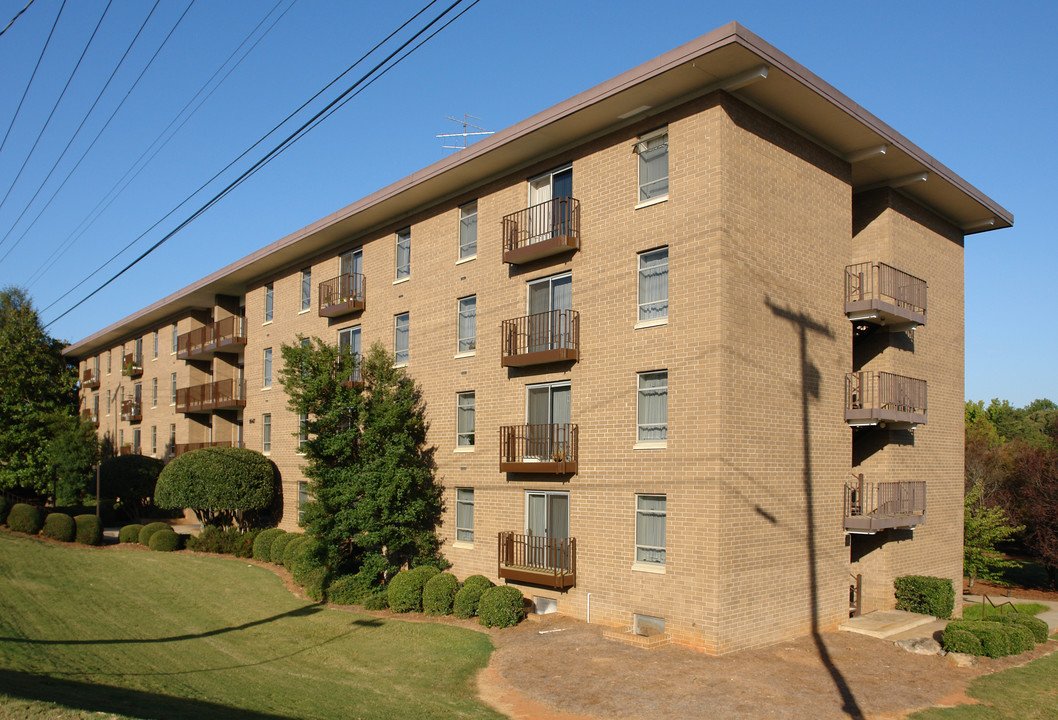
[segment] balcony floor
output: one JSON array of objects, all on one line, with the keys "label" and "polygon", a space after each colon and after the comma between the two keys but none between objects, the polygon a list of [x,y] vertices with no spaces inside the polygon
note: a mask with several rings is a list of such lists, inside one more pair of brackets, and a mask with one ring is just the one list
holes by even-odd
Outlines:
[{"label": "balcony floor", "polygon": [[499,576],[510,581],[549,587],[561,590],[575,586],[575,575],[571,573],[555,573],[555,571],[537,568],[503,565],[499,566]]},{"label": "balcony floor", "polygon": [[855,322],[864,322],[882,326],[891,332],[898,332],[910,330],[925,324],[926,320],[925,314],[876,298],[854,301],[845,303],[845,312],[848,318]]},{"label": "balcony floor", "polygon": [[872,534],[886,529],[905,528],[911,528],[925,524],[926,519],[924,512],[914,514],[882,516],[863,515],[847,517],[843,520],[845,530],[851,532]]},{"label": "balcony floor", "polygon": [[365,301],[360,299],[350,299],[345,301],[334,303],[319,308],[318,315],[321,317],[326,317],[330,318],[343,316],[351,313],[363,311],[365,308]]},{"label": "balcony floor", "polygon": [[503,261],[512,264],[520,264],[566,252],[576,251],[580,249],[580,242],[578,237],[567,235],[555,235],[503,252]]},{"label": "balcony floor", "polygon": [[907,429],[926,423],[926,414],[922,412],[907,411],[889,408],[858,408],[845,410],[845,420],[851,427],[860,427],[877,426],[883,423],[890,429]]},{"label": "balcony floor", "polygon": [[500,472],[505,473],[550,474],[575,474],[577,470],[577,461],[539,461],[524,459],[511,461],[500,460]]},{"label": "balcony floor", "polygon": [[504,355],[501,359],[501,367],[523,367],[558,362],[579,361],[579,350],[574,348],[555,348],[538,351]]}]

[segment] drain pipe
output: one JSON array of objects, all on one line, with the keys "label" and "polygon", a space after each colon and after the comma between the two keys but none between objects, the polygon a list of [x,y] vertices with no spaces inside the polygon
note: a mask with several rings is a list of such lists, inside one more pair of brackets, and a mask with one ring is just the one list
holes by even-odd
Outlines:
[{"label": "drain pipe", "polygon": [[587,617],[586,621],[589,625],[591,623],[590,616],[590,609],[591,593],[587,593]]}]

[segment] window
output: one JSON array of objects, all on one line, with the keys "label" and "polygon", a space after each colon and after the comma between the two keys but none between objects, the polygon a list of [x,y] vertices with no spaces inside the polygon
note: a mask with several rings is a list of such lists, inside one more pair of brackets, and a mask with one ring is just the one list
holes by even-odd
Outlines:
[{"label": "window", "polygon": [[300,524],[304,522],[304,514],[305,508],[310,501],[307,481],[298,481],[298,523]]},{"label": "window", "polygon": [[471,392],[457,393],[457,448],[472,448],[475,443],[475,393]]},{"label": "window", "polygon": [[265,303],[264,322],[271,322],[273,318],[274,288],[272,283],[265,284]]},{"label": "window", "polygon": [[666,495],[636,495],[636,562],[660,565],[665,565],[666,531]]},{"label": "window", "polygon": [[272,384],[272,348],[265,348],[263,355],[263,388],[269,388]]},{"label": "window", "polygon": [[473,352],[476,347],[476,295],[458,300],[458,335],[457,350],[460,354]]},{"label": "window", "polygon": [[100,373],[100,359],[99,355],[95,355],[93,359],[93,366],[95,377],[98,380]]},{"label": "window", "polygon": [[474,543],[474,490],[467,488],[458,488],[456,492],[457,497],[456,504],[456,542]]},{"label": "window", "polygon": [[112,351],[108,349],[107,354],[107,372],[108,376],[111,372],[112,366]]},{"label": "window", "polygon": [[648,443],[664,443],[667,439],[667,371],[639,373],[638,381],[637,441]]},{"label": "window", "polygon": [[307,414],[299,414],[298,419],[298,426],[299,430],[298,441],[298,448],[299,452],[303,450],[308,440],[308,430],[307,426],[308,422],[308,418]]},{"label": "window", "polygon": [[572,207],[570,201],[573,195],[572,174],[572,166],[566,165],[538,176],[529,180],[529,189],[528,236],[525,241],[529,244],[548,239],[557,235],[567,235],[570,231],[570,226]]},{"label": "window", "polygon": [[406,313],[395,316],[395,326],[394,349],[395,364],[400,365],[407,364],[409,360],[409,314]]},{"label": "window", "polygon": [[98,394],[93,395],[93,420],[98,423],[100,399]]},{"label": "window", "polygon": [[338,331],[338,343],[340,352],[353,355],[355,360],[355,368],[350,380],[355,383],[360,381],[361,330],[360,326],[356,326]]},{"label": "window", "polygon": [[642,137],[635,147],[639,160],[639,203],[643,203],[666,198],[669,190],[668,149],[668,140],[667,129],[663,129]]},{"label": "window", "polygon": [[476,256],[477,242],[477,200],[459,208],[460,217],[459,232],[459,260],[467,259]]},{"label": "window", "polygon": [[639,254],[638,295],[638,321],[646,323],[667,319],[668,303],[668,247]]},{"label": "window", "polygon": [[157,427],[152,425],[151,430],[151,452],[152,456],[157,454]]},{"label": "window", "polygon": [[155,329],[153,336],[153,358],[157,359],[159,354],[159,331]]},{"label": "window", "polygon": [[262,452],[267,453],[271,451],[271,414],[263,414],[262,419]]},{"label": "window", "polygon": [[141,452],[141,432],[140,428],[133,428],[133,451],[138,454]]},{"label": "window", "polygon": [[175,454],[176,438],[176,425],[171,423],[170,427],[170,431],[169,444],[166,450],[166,454]]},{"label": "window", "polygon": [[306,311],[310,309],[311,303],[311,268],[306,268],[301,271],[301,302],[300,307],[301,311]]},{"label": "window", "polygon": [[177,375],[175,372],[171,374],[171,386],[170,401],[170,405],[175,405],[177,398]]},{"label": "window", "polygon": [[158,378],[152,378],[152,407],[157,407],[158,391]]},{"label": "window", "polygon": [[410,227],[397,232],[396,249],[396,279],[400,280],[410,276],[411,235]]},{"label": "window", "polygon": [[111,406],[112,402],[111,395],[111,390],[108,389],[107,392],[106,401],[107,415],[110,415],[111,411]]},{"label": "window", "polygon": [[171,327],[172,335],[172,344],[171,353],[178,353],[178,326],[176,322],[174,322]]}]

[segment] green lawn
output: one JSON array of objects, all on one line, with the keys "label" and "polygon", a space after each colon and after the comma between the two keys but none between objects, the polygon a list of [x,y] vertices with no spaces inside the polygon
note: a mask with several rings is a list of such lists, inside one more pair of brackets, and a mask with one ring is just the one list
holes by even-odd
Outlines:
[{"label": "green lawn", "polygon": [[244,720],[251,718],[501,718],[475,699],[473,675],[485,665],[493,647],[487,635],[450,626],[385,620],[316,606],[292,596],[271,571],[238,560],[159,553],[122,548],[95,549],[53,544],[0,531],[0,717],[54,719],[129,717],[138,719],[209,718]]},{"label": "green lawn", "polygon": [[[1034,616],[1049,609],[1048,607],[1037,603],[1014,603],[1013,607],[1020,613]],[[976,620],[981,619],[983,605],[974,603],[976,604],[964,604],[963,611],[963,618],[969,620]],[[990,619],[997,617],[1001,614],[1000,608],[995,608],[991,606],[985,606],[984,612],[986,617]],[[1007,614],[1012,613],[1011,606],[1002,606],[1002,613]]]}]

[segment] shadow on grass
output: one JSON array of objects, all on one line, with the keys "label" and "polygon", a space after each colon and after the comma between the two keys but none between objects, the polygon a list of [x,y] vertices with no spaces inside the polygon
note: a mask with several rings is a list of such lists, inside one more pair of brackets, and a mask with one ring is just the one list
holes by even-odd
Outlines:
[{"label": "shadow on grass", "polygon": [[0,669],[0,692],[15,698],[55,703],[76,710],[127,715],[146,720],[183,720],[190,717],[199,720],[281,720],[285,717],[205,701],[158,694],[123,688],[89,683]]}]

